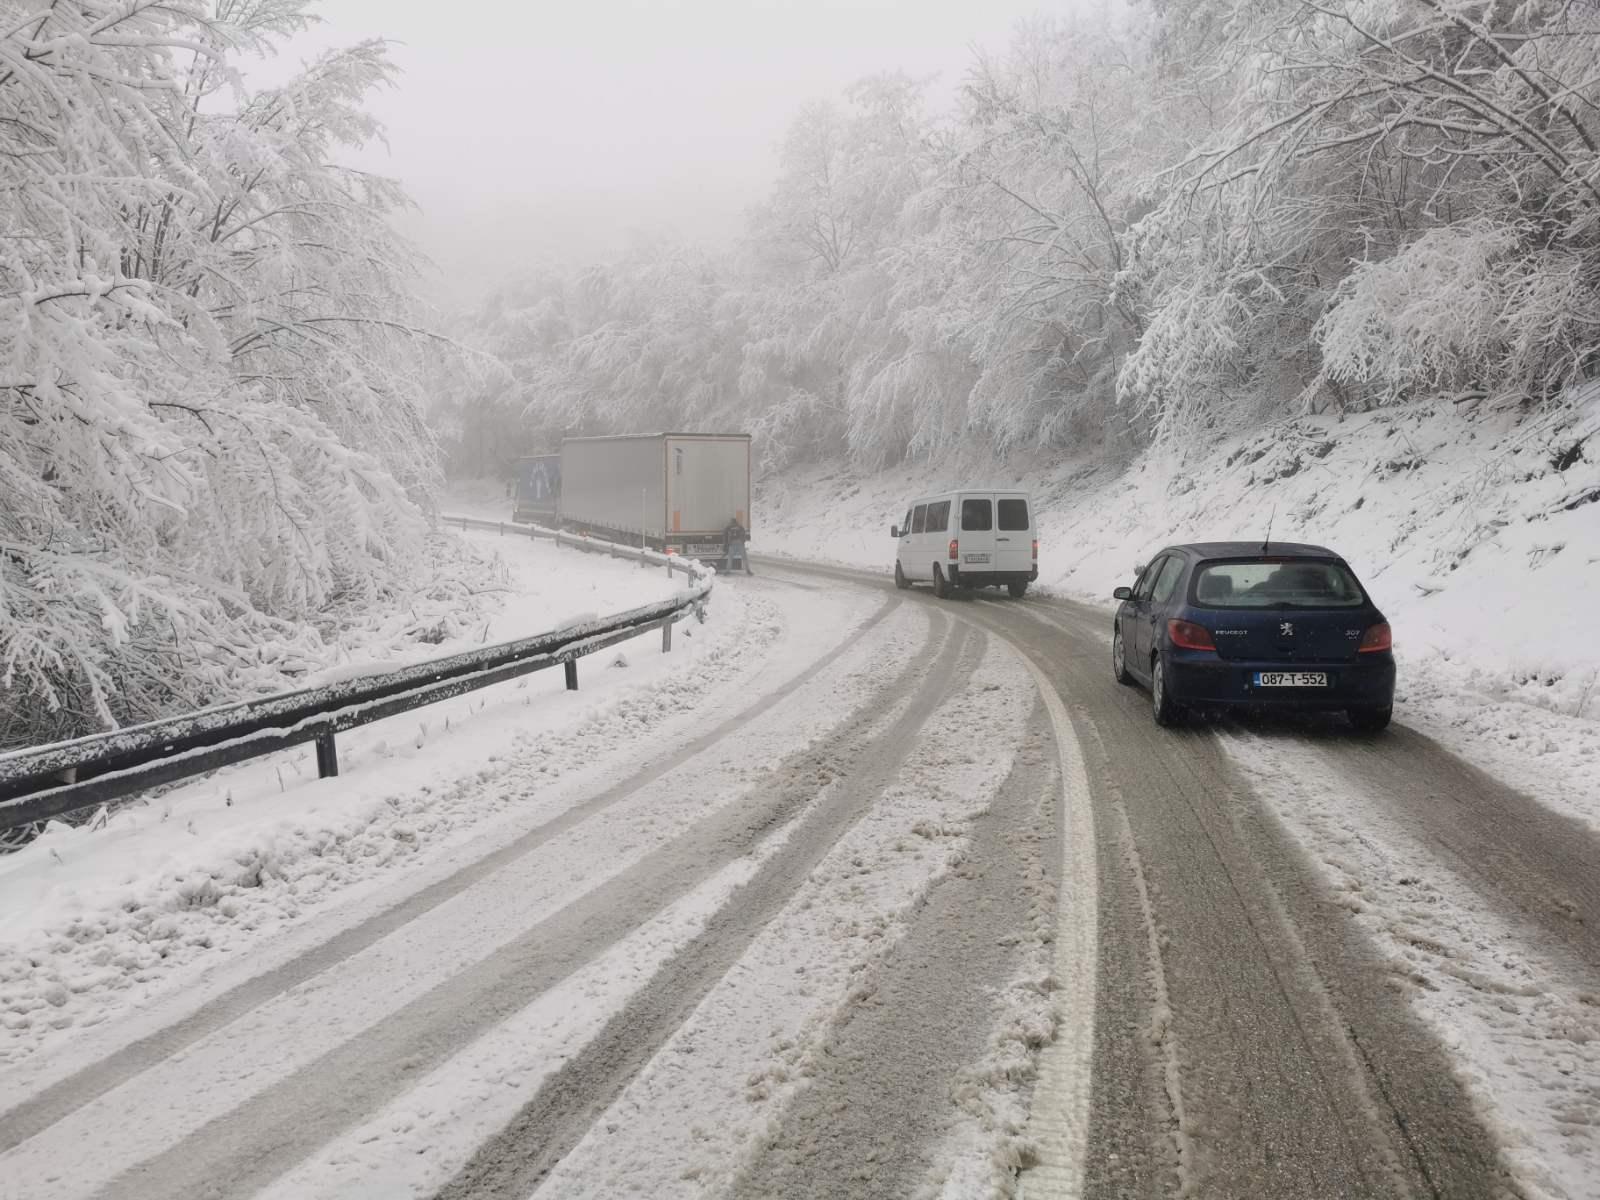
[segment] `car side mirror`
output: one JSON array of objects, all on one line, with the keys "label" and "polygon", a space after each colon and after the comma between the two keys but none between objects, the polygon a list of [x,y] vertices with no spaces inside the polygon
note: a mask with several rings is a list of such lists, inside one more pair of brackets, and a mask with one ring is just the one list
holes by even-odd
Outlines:
[{"label": "car side mirror", "polygon": [[1132,599],[1132,589],[1124,586],[1116,588],[1113,593],[1113,597],[1119,601]]},{"label": "car side mirror", "polygon": [[891,525],[891,538],[899,538],[900,531],[897,525]]}]

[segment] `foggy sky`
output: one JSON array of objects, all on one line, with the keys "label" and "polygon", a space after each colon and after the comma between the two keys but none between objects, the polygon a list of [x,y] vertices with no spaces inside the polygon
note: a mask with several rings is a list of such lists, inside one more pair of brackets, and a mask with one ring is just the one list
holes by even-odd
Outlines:
[{"label": "foggy sky", "polygon": [[916,76],[938,73],[937,96],[949,96],[971,63],[973,45],[1002,49],[1016,20],[1039,11],[1059,11],[1072,0],[642,0],[421,3],[416,0],[323,0],[315,8],[325,22],[253,77],[269,83],[324,48],[378,35],[396,40],[392,55],[403,71],[396,90],[374,96],[370,107],[388,127],[389,145],[360,154],[357,165],[400,178],[423,211],[400,222],[441,269],[445,300],[469,300],[519,265],[543,259],[587,261],[610,254],[636,236],[662,234],[716,243],[737,235],[746,208],[763,197],[776,171],[775,146],[798,107],[870,73],[899,69]]}]

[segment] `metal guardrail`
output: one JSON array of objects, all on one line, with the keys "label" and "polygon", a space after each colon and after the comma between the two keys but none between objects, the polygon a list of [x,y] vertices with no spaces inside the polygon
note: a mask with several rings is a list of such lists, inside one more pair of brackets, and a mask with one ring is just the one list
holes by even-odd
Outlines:
[{"label": "metal guardrail", "polygon": [[541,528],[447,516],[446,524],[554,541],[557,545],[658,566],[687,575],[692,586],[673,598],[550,632],[324,685],[220,706],[136,726],[0,755],[0,833],[86,810],[168,783],[308,742],[316,742],[319,777],[338,774],[336,734],[553,666],[563,665],[568,690],[578,689],[577,660],[659,626],[665,652],[671,649],[671,625],[691,615],[703,616],[715,572],[695,561]]}]

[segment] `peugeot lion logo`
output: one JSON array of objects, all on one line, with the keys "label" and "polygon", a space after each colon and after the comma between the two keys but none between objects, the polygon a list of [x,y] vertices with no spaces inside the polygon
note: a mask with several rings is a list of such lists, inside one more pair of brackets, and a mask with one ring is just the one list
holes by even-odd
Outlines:
[{"label": "peugeot lion logo", "polygon": [[1294,635],[1294,625],[1290,622],[1282,622],[1280,625],[1280,636],[1286,637]]}]

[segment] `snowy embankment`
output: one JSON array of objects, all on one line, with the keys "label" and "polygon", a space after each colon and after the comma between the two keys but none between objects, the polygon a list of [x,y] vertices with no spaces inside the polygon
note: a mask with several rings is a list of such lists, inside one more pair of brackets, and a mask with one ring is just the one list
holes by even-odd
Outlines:
[{"label": "snowy embankment", "polygon": [[[687,702],[734,670],[738,641],[760,641],[771,630],[726,588],[715,596],[705,626],[683,626],[671,655],[662,655],[654,633],[580,662],[581,692],[567,694],[560,671],[543,672],[341,735],[340,777],[318,781],[313,749],[301,747],[214,773],[75,829],[56,823],[28,847],[0,858],[0,1061],[13,1061],[176,988],[219,956],[247,951],[268,934],[291,927],[338,896],[347,897],[460,842],[521,799],[518,789],[496,786],[512,764],[534,757],[550,781],[592,764],[626,739],[636,739],[670,722]],[[374,667],[390,667],[535,633],[670,595],[682,585],[662,572],[493,534],[467,534],[463,554],[500,582],[499,612],[477,614],[472,625],[436,641],[374,635],[310,683]]]},{"label": "snowy embankment", "polygon": [[1490,772],[1600,829],[1600,640],[1590,634],[1600,545],[1600,387],[1561,416],[1471,413],[1474,402],[1435,401],[1343,418],[1322,415],[1285,421],[1184,457],[1152,452],[1123,472],[1074,460],[997,463],[978,459],[906,465],[864,479],[839,468],[808,468],[765,482],[757,501],[755,551],[888,570],[895,556],[888,526],[901,520],[912,496],[940,487],[991,484],[1026,487],[1036,499],[1041,542],[1041,586],[1110,609],[1110,592],[1165,543],[1196,541],[1273,536],[1328,545],[1349,559],[1393,624],[1401,674],[1396,719],[1440,741]]}]

